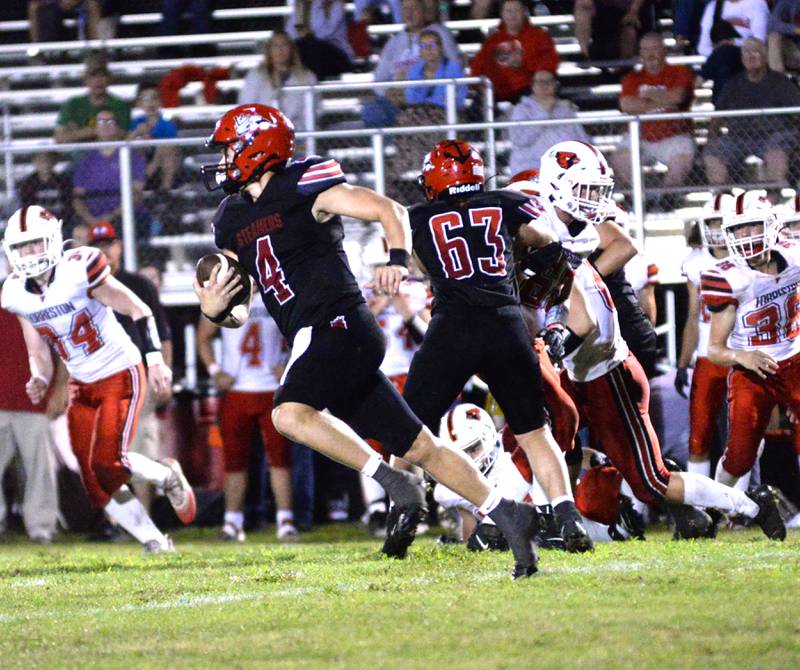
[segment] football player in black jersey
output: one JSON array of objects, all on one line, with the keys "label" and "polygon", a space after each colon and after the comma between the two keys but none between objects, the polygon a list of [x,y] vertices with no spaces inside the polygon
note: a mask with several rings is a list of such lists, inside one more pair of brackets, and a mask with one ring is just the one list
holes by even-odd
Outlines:
[{"label": "football player in black jersey", "polygon": [[[294,126],[278,109],[261,105],[243,105],[230,110],[218,122],[208,143],[222,153],[219,163],[203,167],[208,187],[221,187],[230,195],[221,202],[214,220],[215,242],[227,254],[238,259],[252,276],[266,307],[293,348],[277,394],[272,418],[277,431],[377,480],[396,503],[389,517],[384,553],[403,558],[424,512],[424,497],[415,477],[391,468],[361,438],[374,438],[391,447],[392,453],[425,469],[434,478],[465,497],[493,519],[508,538],[516,560],[514,577],[525,577],[536,571],[536,557],[530,542],[535,515],[532,507],[505,500],[480,474],[466,455],[446,448],[426,429],[380,370],[385,347],[384,335],[370,312],[350,270],[342,246],[343,230],[340,215],[382,223],[390,248],[390,263],[375,270],[375,292],[394,295],[408,272],[410,234],[407,211],[401,205],[370,190],[348,185],[336,160],[317,157],[294,160]],[[203,287],[194,281],[202,312],[211,321],[230,328],[242,325],[232,316],[224,317],[229,300],[238,287],[230,269],[218,278],[218,265]]]},{"label": "football player in black jersey", "polygon": [[507,190],[484,192],[484,162],[476,150],[467,143],[452,139],[438,143],[425,158],[420,179],[428,202],[410,209],[414,253],[430,277],[434,299],[432,317],[423,344],[413,358],[403,396],[425,425],[433,430],[472,374],[479,373],[506,416],[508,424],[531,462],[535,475],[550,500],[568,551],[592,550],[592,542],[579,520],[563,456],[547,425],[541,374],[537,355],[532,347],[521,309],[511,248],[516,237],[523,245],[541,247],[553,239],[528,223],[536,216],[528,196]]}]

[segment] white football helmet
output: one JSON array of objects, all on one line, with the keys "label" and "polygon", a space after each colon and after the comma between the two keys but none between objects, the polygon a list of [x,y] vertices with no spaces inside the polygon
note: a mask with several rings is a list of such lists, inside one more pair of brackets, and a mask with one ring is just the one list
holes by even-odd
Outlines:
[{"label": "white football helmet", "polygon": [[[44,208],[35,205],[18,209],[8,221],[3,242],[4,250],[15,272],[24,277],[34,277],[40,275],[56,265],[62,257],[63,249],[61,221]],[[41,253],[24,255],[20,253],[22,245],[41,240],[43,244]]]},{"label": "white football helmet", "polygon": [[[771,248],[777,242],[779,226],[775,212],[763,190],[742,192],[730,201],[730,206],[723,212],[722,231],[729,254],[745,260],[755,258]],[[745,227],[752,228],[756,227],[752,230],[744,230]]]},{"label": "white football helmet", "polygon": [[540,195],[539,174],[539,169],[530,169],[519,172],[511,177],[505,189],[522,193],[530,197],[536,197]]},{"label": "white football helmet", "polygon": [[726,210],[733,210],[735,197],[728,193],[719,193],[711,198],[705,205],[702,213],[698,220],[699,229],[702,241],[705,247],[709,249],[726,249],[725,237],[722,231],[722,225],[723,215]]},{"label": "white football helmet", "polygon": [[455,406],[444,415],[440,423],[439,437],[445,445],[457,450],[461,450],[474,460],[482,473],[487,474],[494,464],[501,450],[500,437],[489,414],[484,410],[473,404],[465,403]]},{"label": "white football helmet", "polygon": [[780,208],[776,207],[779,225],[781,226],[780,234],[782,238],[796,241],[800,241],[800,195],[795,195],[791,200],[786,203]]},{"label": "white football helmet", "polygon": [[550,199],[554,205],[576,219],[595,224],[601,223],[603,214],[610,209],[614,184],[613,173],[602,153],[592,146],[581,141],[564,141],[554,145],[543,154],[540,164],[539,180],[542,194]]}]

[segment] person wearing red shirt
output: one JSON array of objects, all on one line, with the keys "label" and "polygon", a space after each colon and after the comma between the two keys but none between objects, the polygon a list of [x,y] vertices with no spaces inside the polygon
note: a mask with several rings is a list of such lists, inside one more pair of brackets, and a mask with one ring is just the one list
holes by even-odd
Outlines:
[{"label": "person wearing red shirt", "polygon": [[[0,479],[17,454],[20,458],[25,477],[22,512],[26,532],[32,541],[39,544],[50,544],[56,526],[58,507],[55,466],[50,444],[48,415],[63,412],[66,385],[53,382],[60,392],[49,394],[34,406],[25,391],[25,385],[29,378],[28,355],[21,328],[15,315],[0,307],[0,330],[3,334],[3,345],[0,349],[0,365],[3,371],[3,382],[0,386]],[[6,501],[0,493],[0,536],[6,529]]]},{"label": "person wearing red shirt", "polygon": [[544,31],[531,25],[527,5],[521,0],[504,0],[501,10],[501,21],[496,31],[490,36],[469,64],[472,76],[485,76],[490,79],[494,87],[496,101],[509,101],[515,104],[521,96],[530,92],[534,72],[541,70],[548,70],[555,73],[559,64],[559,57],[550,36]]},{"label": "person wearing red shirt", "polygon": [[[666,64],[666,51],[661,36],[656,33],[649,33],[642,38],[640,45],[640,54],[643,65],[641,70],[628,74],[623,80],[619,107],[626,114],[640,114],[685,111],[690,109],[694,96],[692,71],[685,67]],[[691,122],[684,120],[669,121],[644,121],[641,125],[641,154],[644,161],[657,161],[666,165],[668,170],[663,182],[663,187],[674,187],[684,184],[692,168],[695,152],[695,146],[691,131]],[[611,161],[617,180],[630,184],[630,161],[629,138],[626,134]]]}]

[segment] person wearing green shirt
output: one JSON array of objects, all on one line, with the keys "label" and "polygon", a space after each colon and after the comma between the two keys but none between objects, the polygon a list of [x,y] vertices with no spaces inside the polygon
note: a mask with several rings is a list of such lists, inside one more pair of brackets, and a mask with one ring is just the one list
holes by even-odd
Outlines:
[{"label": "person wearing green shirt", "polygon": [[88,90],[85,95],[76,96],[67,100],[59,111],[54,137],[57,143],[88,142],[97,140],[96,125],[96,114],[102,110],[111,110],[121,128],[128,128],[130,124],[130,105],[125,101],[112,95],[108,91],[110,77],[105,60],[96,54],[86,58],[84,80]]}]

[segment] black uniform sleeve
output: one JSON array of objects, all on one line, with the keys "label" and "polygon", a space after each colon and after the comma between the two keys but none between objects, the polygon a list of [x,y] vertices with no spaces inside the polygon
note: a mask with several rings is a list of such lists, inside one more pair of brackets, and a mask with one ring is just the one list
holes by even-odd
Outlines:
[{"label": "black uniform sleeve", "polygon": [[335,159],[320,157],[311,157],[292,166],[296,173],[292,175],[296,178],[295,191],[300,198],[312,198],[334,186],[346,182],[344,173],[340,165]]},{"label": "black uniform sleeve", "polygon": [[512,237],[516,237],[519,231],[520,227],[529,222],[536,219],[540,216],[541,211],[534,201],[520,193],[509,191],[500,192],[503,211],[504,222],[509,233]]},{"label": "black uniform sleeve", "polygon": [[227,196],[220,204],[216,212],[212,221],[212,227],[215,245],[220,249],[232,249],[231,245],[234,231],[231,213],[231,201],[234,196]]}]

